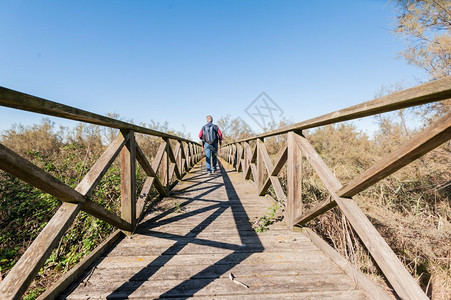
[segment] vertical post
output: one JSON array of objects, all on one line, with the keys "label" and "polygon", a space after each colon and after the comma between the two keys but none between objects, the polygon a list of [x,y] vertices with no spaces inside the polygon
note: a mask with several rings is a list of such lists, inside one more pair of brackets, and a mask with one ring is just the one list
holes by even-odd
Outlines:
[{"label": "vertical post", "polygon": [[256,147],[257,155],[257,159],[256,163],[257,169],[257,178],[254,178],[255,182],[257,186],[257,190],[259,191],[262,189],[264,178],[264,171],[265,167],[262,155],[262,147],[266,147],[264,145],[264,140],[262,137],[261,139],[257,139],[257,149]]},{"label": "vertical post", "polygon": [[[178,141],[179,145],[179,155],[180,156],[176,157],[178,167],[180,174],[181,177],[183,177],[184,173],[183,163],[182,158],[183,155],[182,154],[184,151],[182,141]],[[179,179],[181,180],[183,178]]]},{"label": "vertical post", "polygon": [[287,162],[287,205],[286,214],[287,224],[292,230],[294,225],[293,221],[296,216],[301,216],[303,208],[302,203],[302,186],[301,182],[302,160],[302,154],[300,149],[297,145],[295,141],[295,132],[291,131],[287,134],[288,157]]},{"label": "vertical post", "polygon": [[[136,148],[134,132],[130,130],[129,134],[130,138],[125,147],[121,151],[120,157],[121,161],[121,217],[132,225],[132,230],[134,230],[136,223],[136,154]],[[132,232],[127,232],[128,235]]]}]

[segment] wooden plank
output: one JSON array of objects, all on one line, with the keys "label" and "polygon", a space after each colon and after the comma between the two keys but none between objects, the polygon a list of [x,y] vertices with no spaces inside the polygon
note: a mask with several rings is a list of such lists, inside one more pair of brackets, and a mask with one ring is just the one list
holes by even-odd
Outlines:
[{"label": "wooden plank", "polygon": [[418,158],[449,140],[451,137],[451,113],[439,119],[426,129],[400,146],[386,157],[362,173],[352,180],[345,186],[336,192],[339,196],[347,198],[353,196],[377,182],[395,172],[408,164]]},{"label": "wooden plank", "polygon": [[326,242],[314,232],[308,228],[303,228],[302,230],[311,241],[329,257],[349,276],[351,277],[353,281],[357,283],[362,289],[366,291],[368,297],[373,300],[391,300],[392,298],[382,289],[374,283],[364,274],[359,270],[354,267],[351,263],[342,256]]},{"label": "wooden plank", "polygon": [[19,260],[0,284],[0,299],[8,300],[9,299],[18,299],[24,294],[28,287],[55,247],[60,239],[72,223],[80,210],[82,204],[63,203],[55,214]]},{"label": "wooden plank", "polygon": [[301,165],[302,161],[302,154],[299,148],[296,143],[296,134],[293,132],[289,132],[287,138],[288,153],[287,162],[287,203],[286,210],[287,224],[289,228],[293,228],[295,218],[302,214],[303,209],[302,198],[302,182],[301,184],[302,176],[302,169]]},{"label": "wooden plank", "polygon": [[125,147],[121,151],[121,218],[131,224],[132,230],[134,230],[136,223],[136,154],[136,145],[133,131],[129,133],[130,136],[129,140]]},{"label": "wooden plank", "polygon": [[29,184],[34,186],[45,192],[50,194],[60,200],[65,202],[76,203],[81,203],[85,201],[85,197],[62,182],[19,155],[2,144],[0,144],[0,168],[12,175],[24,181]]},{"label": "wooden plank", "polygon": [[114,232],[91,252],[87,255],[75,266],[62,276],[49,288],[42,294],[36,299],[41,300],[50,300],[57,299],[59,295],[66,291],[72,283],[76,280],[93,264],[98,261],[103,254],[104,253],[121,238],[125,235],[123,233],[121,230],[117,230]]},{"label": "wooden plank", "polygon": [[190,142],[190,140],[173,135],[161,132],[121,121],[83,110],[56,102],[51,101],[2,87],[0,87],[0,105],[7,107],[58,117],[84,122],[125,130],[131,130],[135,132],[140,133]]},{"label": "wooden plank", "polygon": [[125,144],[129,140],[129,136],[119,133],[117,137],[113,141],[101,156],[92,167],[75,189],[83,195],[89,197],[108,169],[114,161]]},{"label": "wooden plank", "polygon": [[291,131],[297,131],[355,119],[400,109],[444,100],[451,98],[451,76],[420,85],[416,87],[393,93],[389,95],[362,103],[340,110],[333,112],[272,131],[248,138],[242,139],[234,142],[243,142],[252,140],[258,138],[264,138],[281,134],[287,133]]}]

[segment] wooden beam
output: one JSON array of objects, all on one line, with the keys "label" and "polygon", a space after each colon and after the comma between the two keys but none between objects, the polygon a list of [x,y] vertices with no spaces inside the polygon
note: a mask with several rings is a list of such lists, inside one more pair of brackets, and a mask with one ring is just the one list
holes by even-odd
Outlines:
[{"label": "wooden beam", "polygon": [[85,201],[85,199],[83,195],[71,188],[54,177],[19,155],[2,144],[0,144],[0,168],[12,175],[41,190],[51,195],[64,202],[77,203],[81,203]]},{"label": "wooden beam", "polygon": [[150,192],[156,178],[157,177],[147,177],[136,202],[136,219],[138,220],[140,219],[144,209],[145,203],[148,198],[150,194]]},{"label": "wooden beam", "polygon": [[164,140],[160,145],[156,155],[155,156],[152,162],[152,168],[154,171],[154,172],[158,174],[158,170],[163,160],[163,157],[166,150],[166,143]]},{"label": "wooden beam", "polygon": [[302,176],[302,169],[301,165],[302,161],[302,154],[300,150],[295,141],[296,139],[296,134],[293,132],[289,132],[287,139],[288,152],[287,165],[287,203],[286,210],[287,224],[289,228],[293,228],[295,218],[302,214],[303,209],[302,200],[302,182],[301,184]]},{"label": "wooden beam", "polygon": [[140,164],[147,176],[154,178],[155,178],[154,185],[156,189],[160,194],[160,195],[167,196],[165,188],[160,181],[157,176],[156,173],[148,161],[139,145],[137,143],[136,146],[136,157],[139,164]]},{"label": "wooden beam", "polygon": [[51,101],[2,87],[0,87],[0,105],[8,107],[58,117],[105,126],[122,130],[131,130],[135,132],[161,137],[192,142],[190,140],[173,135],[161,132],[121,121],[83,110],[56,102]]},{"label": "wooden beam", "polygon": [[56,213],[51,219],[38,236],[28,248],[8,274],[0,284],[0,299],[6,300],[11,299],[20,299],[27,289],[57,244],[60,239],[72,223],[80,210],[82,204],[67,203],[63,203]]},{"label": "wooden beam", "polygon": [[[336,191],[341,185],[331,171],[316,152],[311,144],[302,136],[297,136],[295,140],[297,144],[306,155],[306,157],[320,177],[335,202],[339,207],[359,237],[399,296],[403,299],[427,299],[427,297],[392,250],[354,201],[350,199],[340,197]],[[327,205],[327,200],[318,204],[316,211],[312,208],[308,213],[294,219],[293,223],[297,224],[301,219],[303,223],[307,218],[311,219],[314,214],[318,215],[320,210]],[[331,200],[328,205],[332,205]]]},{"label": "wooden beam", "polygon": [[[174,152],[172,149],[172,147],[169,142],[169,140],[167,141],[168,145],[168,157],[170,162],[169,171],[169,179],[172,179],[172,177],[175,171],[175,173],[177,178],[180,179],[181,179],[182,176],[179,169],[178,170],[177,162],[177,158],[179,154],[179,146],[177,143],[175,153]],[[197,151],[196,154],[193,156],[197,157]]]},{"label": "wooden beam", "polygon": [[[262,140],[258,139],[257,138],[256,151],[256,163],[255,161],[256,167],[256,177],[254,177],[254,181],[255,181],[257,187],[257,191],[260,191],[263,185],[264,178],[265,172],[265,163],[267,163],[263,160],[262,153],[262,148],[266,149]],[[267,166],[266,165],[266,169],[269,170]]]},{"label": "wooden beam", "polygon": [[128,142],[121,152],[121,218],[125,220],[130,223],[133,231],[136,225],[136,156],[136,145],[134,136],[134,132],[129,132],[130,137]]},{"label": "wooden beam", "polygon": [[446,115],[433,124],[389,154],[389,155],[362,173],[351,181],[336,193],[341,197],[349,198],[353,196],[377,182],[405,166],[416,159],[444,143],[451,138],[451,112]]},{"label": "wooden beam", "polygon": [[409,107],[445,100],[451,98],[451,76],[420,85],[416,87],[393,93],[389,95],[362,103],[340,110],[333,112],[311,119],[255,136],[235,141],[240,142],[249,141],[258,138],[264,138],[281,134],[287,133],[291,131],[298,131],[302,130],[350,120],[387,112]]},{"label": "wooden beam", "polygon": [[429,299],[416,282],[390,247],[354,201],[351,199],[336,197],[335,200],[343,213],[346,217],[359,237],[378,265],[398,295],[402,299]]},{"label": "wooden beam", "polygon": [[[272,183],[274,190],[279,201],[284,202],[286,201],[286,197],[277,174],[273,175],[275,166],[274,168],[270,157],[264,144],[260,141],[258,141],[259,150],[261,153],[261,157],[267,170],[269,175],[264,183],[259,190],[259,195],[262,196],[264,195],[269,187],[270,183]],[[276,166],[280,165],[280,161],[285,157],[286,161],[286,147],[278,154],[278,160]]]},{"label": "wooden beam", "polygon": [[276,158],[276,163],[274,167],[265,148],[266,155],[264,152],[264,157],[265,162],[269,162],[271,163],[266,163],[266,168],[271,167],[268,171],[270,175],[271,176],[268,176],[260,190],[259,195],[264,195],[272,182],[275,178],[274,179],[275,176],[278,180],[277,176],[287,159],[287,146],[285,146],[278,154]]},{"label": "wooden beam", "polygon": [[0,168],[24,181],[29,184],[34,186],[64,202],[73,203],[83,203],[81,209],[86,212],[121,229],[130,228],[130,224],[120,218],[114,214],[108,211],[96,203],[86,199],[82,194],[76,191],[32,163],[1,144],[0,145]]},{"label": "wooden beam", "polygon": [[51,300],[56,299],[64,292],[68,289],[70,285],[78,279],[88,268],[99,260],[101,256],[121,238],[124,236],[123,232],[120,230],[116,230],[118,231],[113,232],[109,237],[100,244],[91,252],[80,261],[77,265],[72,268],[66,273],[61,276],[53,285],[37,298],[39,300]]},{"label": "wooden beam", "polygon": [[129,136],[119,133],[117,137],[113,141],[101,156],[92,167],[75,189],[75,190],[79,192],[86,197],[88,197],[91,195],[95,188],[116,158],[119,154],[122,148],[129,139]]}]

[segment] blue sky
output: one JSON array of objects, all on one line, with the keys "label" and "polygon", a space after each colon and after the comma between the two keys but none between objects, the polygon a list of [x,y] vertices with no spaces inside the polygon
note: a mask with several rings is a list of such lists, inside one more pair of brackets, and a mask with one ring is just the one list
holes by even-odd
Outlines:
[{"label": "blue sky", "polygon": [[[0,85],[6,87],[101,114],[116,113],[137,123],[153,120],[159,122],[168,121],[171,128],[184,129],[195,138],[208,113],[217,119],[224,114],[241,117],[258,132],[259,128],[243,110],[262,92],[266,92],[283,110],[285,118],[297,122],[371,99],[382,86],[401,82],[406,86],[415,85],[426,79],[425,74],[396,56],[406,45],[391,32],[395,21],[394,7],[385,1],[117,1],[42,1],[0,0]],[[0,107],[0,130],[8,129],[14,123],[30,124],[38,122],[43,116]],[[361,129],[372,128],[370,121],[356,123]],[[57,124],[69,125],[73,123],[54,118]]]}]

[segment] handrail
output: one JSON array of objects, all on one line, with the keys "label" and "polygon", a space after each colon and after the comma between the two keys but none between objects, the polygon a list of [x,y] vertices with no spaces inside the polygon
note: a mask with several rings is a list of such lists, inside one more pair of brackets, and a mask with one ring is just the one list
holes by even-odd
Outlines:
[{"label": "handrail", "polygon": [[[18,109],[120,129],[119,133],[77,186],[73,189],[34,164],[0,143],[0,168],[12,175],[43,191],[52,195],[63,202],[59,209],[10,271],[0,284],[0,299],[15,299],[22,296],[61,238],[75,219],[78,213],[82,210],[128,233],[133,232],[144,211],[145,202],[149,197],[154,186],[160,198],[168,195],[176,180],[182,180],[183,176],[202,158],[203,154],[200,144],[187,139],[110,118],[48,100],[0,87],[0,105]],[[119,216],[103,207],[90,199],[91,194],[104,175],[119,156],[121,167],[121,212]],[[135,132],[159,137],[163,139],[156,155],[150,164],[135,138]],[[136,163],[140,164],[147,177],[138,198],[136,200]],[[88,267],[88,262],[77,266],[79,272]],[[170,141],[176,141],[174,150]]]},{"label": "handrail", "polygon": [[[301,226],[337,205],[351,225],[400,298],[405,299],[428,299],[425,294],[390,247],[374,227],[352,198],[356,194],[372,185],[449,140],[451,136],[451,113],[449,113],[400,146],[383,159],[343,186],[312,146],[303,134],[301,130],[405,108],[412,106],[444,100],[451,98],[451,77],[442,79],[383,97],[279,129],[226,144],[222,148],[222,157],[244,175],[244,179],[252,179],[258,194],[264,196],[272,184],[277,199],[285,204],[285,217],[288,227]],[[331,197],[317,204],[308,210],[303,209],[301,186],[301,163],[303,155],[316,172]],[[287,133],[287,145],[276,156],[275,162],[273,163],[264,144],[264,138]],[[285,163],[287,167],[286,195],[278,175]],[[251,146],[250,141],[257,141]]]},{"label": "handrail", "polygon": [[0,105],[3,106],[47,115],[99,125],[124,130],[132,130],[136,132],[154,136],[188,142],[193,142],[191,140],[155,130],[118,120],[66,105],[27,94],[6,88],[0,86]]},{"label": "handrail", "polygon": [[[247,142],[253,140],[287,133],[291,131],[298,131],[360,118],[410,107],[445,100],[451,98],[451,75],[444,78],[427,83],[382,97],[352,106],[317,117],[310,119],[251,137],[238,140],[233,143]],[[228,143],[226,146],[232,143]]]}]

